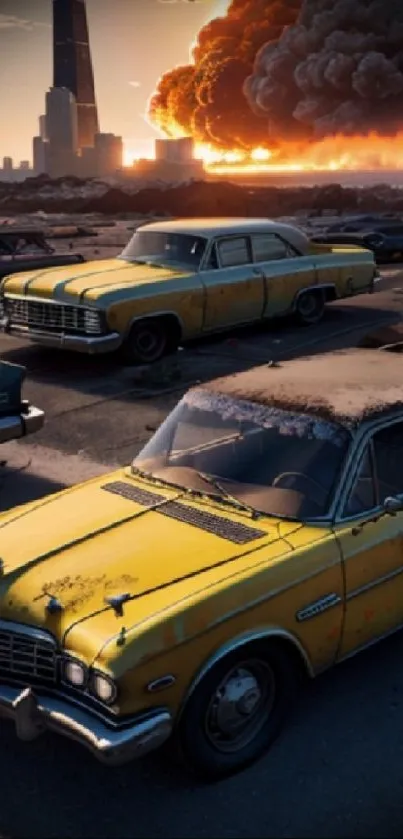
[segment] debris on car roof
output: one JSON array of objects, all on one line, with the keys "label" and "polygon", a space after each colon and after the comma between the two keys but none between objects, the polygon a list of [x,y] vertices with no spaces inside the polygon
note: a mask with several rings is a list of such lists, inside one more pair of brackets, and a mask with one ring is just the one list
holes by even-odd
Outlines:
[{"label": "debris on car roof", "polygon": [[374,419],[385,414],[403,410],[402,359],[391,353],[381,353],[377,350],[367,350],[356,348],[283,361],[279,367],[266,365],[209,382],[208,390],[225,395],[295,412],[303,412],[336,422],[351,428],[368,419]]}]

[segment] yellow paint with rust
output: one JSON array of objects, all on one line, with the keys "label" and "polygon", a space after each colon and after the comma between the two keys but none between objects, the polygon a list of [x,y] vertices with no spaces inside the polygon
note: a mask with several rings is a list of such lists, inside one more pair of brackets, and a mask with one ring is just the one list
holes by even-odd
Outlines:
[{"label": "yellow paint with rust", "polygon": [[347,610],[340,654],[346,656],[371,642],[374,638],[383,636],[393,631],[401,625],[403,620],[403,579],[402,566],[403,546],[402,515],[386,516],[353,532],[351,524],[338,527],[336,533],[345,561]]},{"label": "yellow paint with rust", "polygon": [[240,323],[256,322],[292,311],[298,293],[318,285],[333,286],[335,290],[334,296],[340,298],[367,291],[372,287],[375,267],[372,252],[355,247],[316,245],[312,243],[307,255],[222,269],[208,269],[197,272],[136,264],[117,258],[14,274],[4,279],[1,285],[3,294],[52,300],[63,303],[98,308],[105,312],[109,329],[125,338],[133,321],[144,316],[168,314],[175,317],[179,325],[182,339],[196,338],[203,333],[227,329]]},{"label": "yellow paint with rust", "polygon": [[[343,580],[339,545],[329,527],[311,527],[267,517],[252,522],[249,516],[208,498],[198,499],[181,491],[134,477],[128,469],[117,471],[0,515],[0,541],[4,572],[0,580],[0,613],[3,618],[50,630],[68,652],[116,677],[120,688],[119,711],[126,714],[161,702],[161,694],[146,693],[147,683],[171,672],[177,680],[174,686],[164,692],[163,701],[177,712],[193,679],[216,650],[245,633],[269,629],[288,634],[298,644],[313,674],[335,662],[342,631],[343,609],[341,604],[310,621],[297,622],[297,612],[332,591],[343,599]],[[182,521],[178,521],[107,490],[104,486],[112,481],[125,481],[171,500],[180,498],[183,504],[257,529],[256,538],[242,546]],[[124,605],[124,616],[119,618],[105,600],[109,595],[128,593],[132,599]],[[45,609],[50,596],[56,596],[63,605],[63,611],[52,615]],[[124,644],[119,642],[124,630]]]}]

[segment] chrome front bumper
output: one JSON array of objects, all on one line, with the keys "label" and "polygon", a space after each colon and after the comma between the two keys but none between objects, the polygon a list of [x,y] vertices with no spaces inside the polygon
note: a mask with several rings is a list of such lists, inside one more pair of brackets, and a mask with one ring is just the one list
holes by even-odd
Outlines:
[{"label": "chrome front bumper", "polygon": [[29,406],[27,413],[23,413],[6,417],[0,418],[0,443],[4,443],[14,439],[19,438],[37,432],[43,427],[45,415],[43,411],[33,406]]},{"label": "chrome front bumper", "polygon": [[117,333],[113,332],[106,335],[90,337],[90,336],[48,332],[21,325],[14,325],[3,320],[1,324],[2,330],[7,334],[26,339],[38,344],[52,348],[65,349],[90,354],[98,354],[112,352],[120,347],[122,340],[121,336]]},{"label": "chrome front bumper", "polygon": [[167,710],[156,710],[145,717],[134,719],[123,727],[109,725],[101,719],[85,709],[77,707],[62,699],[34,693],[31,688],[22,689],[0,684],[0,715],[14,720],[18,738],[25,741],[32,741],[48,730],[61,734],[80,743],[92,752],[99,761],[111,765],[120,765],[142,756],[163,744],[169,737],[172,731],[172,718]]}]

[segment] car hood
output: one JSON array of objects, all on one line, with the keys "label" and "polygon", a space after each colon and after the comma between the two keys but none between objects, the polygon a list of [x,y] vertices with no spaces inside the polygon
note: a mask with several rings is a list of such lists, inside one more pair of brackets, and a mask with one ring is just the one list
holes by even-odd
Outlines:
[{"label": "car hood", "polygon": [[[96,630],[88,653],[95,654],[119,626],[114,609],[105,600],[109,597],[128,593],[133,600],[131,606],[158,591],[163,591],[165,600],[169,605],[169,588],[186,580],[199,591],[203,583],[199,576],[221,567],[225,576],[232,562],[286,536],[297,525],[272,519],[253,520],[229,507],[205,500],[198,503],[194,497],[169,487],[134,480],[129,471],[121,470],[111,476],[104,476],[4,514],[0,518],[0,537],[2,569],[0,580],[0,613],[2,618],[51,630],[63,644],[72,628],[104,612],[106,619],[96,621]],[[153,597],[141,608],[156,610]],[[61,611],[49,609],[54,603],[55,597]]]},{"label": "car hood", "polygon": [[5,277],[2,283],[2,289],[4,293],[47,298],[69,303],[90,303],[95,301],[104,294],[131,286],[136,286],[165,280],[178,276],[185,276],[187,272],[170,269],[130,263],[120,259],[108,259],[95,261],[73,266],[55,267],[37,271],[32,271],[15,274]]}]

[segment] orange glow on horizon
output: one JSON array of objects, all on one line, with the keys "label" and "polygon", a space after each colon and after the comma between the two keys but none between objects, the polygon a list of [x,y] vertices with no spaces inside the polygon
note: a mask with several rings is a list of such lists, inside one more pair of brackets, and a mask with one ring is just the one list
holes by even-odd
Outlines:
[{"label": "orange glow on horizon", "polygon": [[[382,137],[374,133],[367,136],[346,136],[340,135],[327,138],[317,142],[299,143],[285,143],[272,149],[259,147],[247,152],[239,149],[220,149],[208,144],[195,142],[195,158],[203,162],[205,171],[225,175],[292,172],[318,172],[403,170],[403,131],[394,137]],[[130,166],[141,158],[154,159],[154,149],[153,140],[141,144],[141,151],[129,146],[124,149],[124,166]],[[184,136],[174,129],[170,136],[177,137]]]}]

